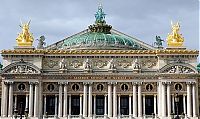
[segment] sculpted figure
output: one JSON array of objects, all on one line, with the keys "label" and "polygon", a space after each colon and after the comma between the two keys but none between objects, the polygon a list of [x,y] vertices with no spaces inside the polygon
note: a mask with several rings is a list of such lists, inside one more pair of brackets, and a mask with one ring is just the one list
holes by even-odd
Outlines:
[{"label": "sculpted figure", "polygon": [[133,69],[141,69],[140,65],[138,61],[138,59],[135,59],[133,62],[132,67],[133,65]]},{"label": "sculpted figure", "polygon": [[33,34],[29,32],[30,21],[27,23],[23,24],[21,23],[20,27],[22,28],[22,32],[18,34],[18,37],[16,39],[18,47],[19,46],[32,46],[34,40],[32,35]]},{"label": "sculpted figure", "polygon": [[60,61],[59,66],[60,69],[65,69],[66,68],[66,64],[64,60],[66,60],[64,58]]},{"label": "sculpted figure", "polygon": [[43,49],[45,47],[43,46],[47,44],[43,41],[45,41],[45,37],[44,36],[40,36],[40,38],[36,40],[38,40],[37,50],[38,49]]},{"label": "sculpted figure", "polygon": [[116,67],[114,63],[114,61],[115,60],[111,59],[108,64],[110,70],[111,69],[116,69]]},{"label": "sculpted figure", "polygon": [[84,69],[91,69],[91,67],[89,59],[86,59],[85,63],[84,61]]}]

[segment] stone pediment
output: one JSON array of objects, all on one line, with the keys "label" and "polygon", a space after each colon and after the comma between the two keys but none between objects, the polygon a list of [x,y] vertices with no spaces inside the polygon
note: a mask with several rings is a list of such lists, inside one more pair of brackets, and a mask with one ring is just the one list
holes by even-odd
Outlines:
[{"label": "stone pediment", "polygon": [[196,69],[192,65],[184,63],[173,63],[169,64],[165,66],[158,71],[161,73],[168,73],[171,74],[169,73],[176,74],[187,74],[198,73]]},{"label": "stone pediment", "polygon": [[39,68],[33,64],[28,62],[24,62],[23,60],[19,62],[12,63],[4,68],[3,69],[1,73],[4,74],[39,74],[41,73]]}]

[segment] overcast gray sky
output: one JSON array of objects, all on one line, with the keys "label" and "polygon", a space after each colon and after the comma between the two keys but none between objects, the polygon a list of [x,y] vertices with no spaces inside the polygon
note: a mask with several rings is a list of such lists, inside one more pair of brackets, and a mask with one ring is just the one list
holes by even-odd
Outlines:
[{"label": "overcast gray sky", "polygon": [[[0,0],[0,49],[12,49],[16,45],[16,41],[17,33],[22,32],[19,26],[20,22],[20,19],[25,22],[31,19],[31,31],[36,39],[40,37],[38,36],[45,35],[47,44],[51,44],[64,38],[86,29],[88,25],[93,24],[95,19],[94,15],[97,10],[98,4],[98,0]],[[199,9],[198,0],[102,0],[103,7],[106,14],[106,20],[108,24],[112,25],[114,29],[137,38],[147,43],[152,44],[155,40],[155,35],[160,35],[162,39],[166,39],[167,34],[171,31],[170,21],[172,20],[175,22],[180,20],[181,26],[181,32],[186,40],[184,45],[190,49],[199,49],[198,45],[199,43]],[[35,40],[35,46],[38,42]]]}]

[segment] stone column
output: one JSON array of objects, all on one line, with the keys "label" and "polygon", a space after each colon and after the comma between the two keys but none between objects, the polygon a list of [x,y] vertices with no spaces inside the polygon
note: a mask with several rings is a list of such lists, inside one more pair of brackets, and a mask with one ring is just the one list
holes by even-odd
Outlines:
[{"label": "stone column", "polygon": [[62,101],[63,103],[62,98],[63,86],[61,82],[57,83],[59,84],[59,94],[58,107],[58,117],[62,117]]},{"label": "stone column", "polygon": [[58,108],[57,110],[58,106],[57,107],[58,103],[57,105],[58,101],[57,97],[59,96],[55,95],[55,113],[54,117],[57,118],[58,114],[57,113]]},{"label": "stone column", "polygon": [[116,84],[117,83],[113,84],[113,117],[117,117],[117,101],[116,88]]},{"label": "stone column", "polygon": [[137,117],[137,98],[136,87],[136,83],[133,82],[132,85],[133,83],[133,117]]},{"label": "stone column", "polygon": [[33,115],[33,82],[29,82],[30,86],[29,95],[29,117],[32,117]]},{"label": "stone column", "polygon": [[186,85],[187,83],[187,116],[190,117],[192,116],[192,112],[191,103],[191,82],[187,82]]},{"label": "stone column", "polygon": [[15,100],[14,105],[14,109],[17,109],[17,95],[14,96],[15,99],[13,100]]},{"label": "stone column", "polygon": [[8,98],[8,83],[6,82],[4,82],[3,86],[4,84],[4,97],[3,95],[4,98],[3,107],[2,111],[3,109],[3,117],[7,117],[7,112],[8,106],[7,102]]},{"label": "stone column", "polygon": [[83,106],[82,101],[82,96],[84,95],[80,94],[80,116],[82,116],[82,115],[83,109],[82,111]]},{"label": "stone column", "polygon": [[172,96],[172,113],[175,113],[175,98],[173,93]]},{"label": "stone column", "polygon": [[143,115],[145,116],[146,115],[145,110],[145,95],[143,95]]},{"label": "stone column", "polygon": [[196,112],[197,107],[196,104],[197,106],[196,99],[196,83],[193,83],[192,86],[192,98],[193,104],[192,102],[193,106],[192,105],[193,109],[193,117],[197,117],[197,113]]},{"label": "stone column", "polygon": [[90,83],[89,86],[88,93],[89,91],[88,99],[89,97],[88,102],[88,117],[92,117],[92,101],[93,103],[92,98],[92,83]]},{"label": "stone column", "polygon": [[64,83],[64,100],[63,113],[63,117],[67,117],[67,87],[68,83],[66,83],[68,82]]},{"label": "stone column", "polygon": [[28,110],[29,104],[28,106],[29,102],[28,103],[29,98],[27,94],[26,96],[26,101],[25,110]]},{"label": "stone column", "polygon": [[161,101],[161,82],[158,82],[157,85],[157,104],[159,104],[158,107],[158,113],[157,113],[160,118],[161,115],[161,110],[162,104],[160,103]]},{"label": "stone column", "polygon": [[87,101],[88,103],[87,96],[87,85],[88,84],[84,83],[84,88],[83,101],[83,117],[87,117]]},{"label": "stone column", "polygon": [[[3,111],[4,107],[4,98],[1,98],[1,115],[3,118],[4,109]],[[1,82],[2,88],[1,97],[4,97],[4,82],[3,81]]]},{"label": "stone column", "polygon": [[108,85],[108,117],[112,117],[112,84],[110,82]]},{"label": "stone column", "polygon": [[38,109],[39,111],[38,106],[38,102],[39,100],[38,99],[39,95],[38,90],[39,92],[38,87],[39,83],[37,81],[35,84],[35,92],[34,105],[34,117],[38,117]]},{"label": "stone column", "polygon": [[121,97],[122,96],[118,95],[118,115],[121,115],[121,108],[120,110],[121,106],[120,105],[121,101],[121,99],[120,101]]},{"label": "stone column", "polygon": [[107,95],[104,95],[104,116],[107,117]]},{"label": "stone column", "polygon": [[185,103],[186,96],[187,95],[183,94],[183,110],[185,115],[186,113],[186,101]]},{"label": "stone column", "polygon": [[8,113],[8,117],[12,117],[13,115],[13,82],[9,82],[9,100]]},{"label": "stone column", "polygon": [[168,82],[167,85],[167,109],[168,117],[172,116],[171,115],[171,93],[170,88],[171,82]]},{"label": "stone column", "polygon": [[166,117],[166,92],[165,88],[166,84],[165,82],[162,82],[162,105],[163,103],[162,108],[162,117]]},{"label": "stone column", "polygon": [[142,98],[141,87],[142,83],[139,83],[138,86],[138,117],[142,117]]},{"label": "stone column", "polygon": [[154,113],[156,117],[157,111],[156,112],[157,109],[157,99],[155,94],[154,97]]},{"label": "stone column", "polygon": [[132,106],[131,108],[132,104],[131,105],[132,100],[131,99],[132,95],[129,95],[129,118],[133,117],[132,116]]},{"label": "stone column", "polygon": [[69,116],[71,116],[71,93],[69,96]]},{"label": "stone column", "polygon": [[94,107],[93,111],[94,110],[93,114],[96,115],[96,95],[93,95],[94,99],[94,106],[93,109]]},{"label": "stone column", "polygon": [[47,113],[46,108],[46,95],[44,95],[44,105],[43,109],[44,107],[44,112],[43,112],[46,117],[46,111]]}]

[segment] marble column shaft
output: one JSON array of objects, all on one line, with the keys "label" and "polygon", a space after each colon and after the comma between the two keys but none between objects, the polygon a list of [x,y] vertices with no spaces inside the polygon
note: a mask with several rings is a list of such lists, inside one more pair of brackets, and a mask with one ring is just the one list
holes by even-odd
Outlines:
[{"label": "marble column shaft", "polygon": [[197,117],[197,113],[196,112],[197,107],[196,104],[197,106],[196,99],[196,83],[193,83],[192,86],[192,98],[193,104],[192,102],[193,106],[192,105],[193,109],[193,117]]},{"label": "marble column shaft", "polygon": [[88,103],[87,96],[87,84],[84,84],[84,88],[83,101],[83,117],[87,117],[87,101]]},{"label": "marble column shaft", "polygon": [[191,85],[189,81],[187,84],[187,116],[190,117],[192,116],[192,112],[191,103]]},{"label": "marble column shaft", "polygon": [[112,85],[110,84],[108,84],[108,117],[112,117]]},{"label": "marble column shaft", "polygon": [[67,117],[67,84],[64,84],[64,99],[63,112],[63,117]]},{"label": "marble column shaft", "polygon": [[12,117],[13,115],[13,82],[9,82],[10,86],[9,84],[9,100],[8,113],[8,117]]},{"label": "marble column shaft", "polygon": [[59,83],[59,94],[58,107],[58,117],[62,117],[62,101],[63,103],[62,98],[63,87],[62,83]]},{"label": "marble column shaft", "polygon": [[136,84],[133,84],[133,117],[137,117],[137,97],[136,88]]},{"label": "marble column shaft", "polygon": [[88,93],[89,91],[88,99],[89,97],[88,102],[88,117],[92,117],[92,101],[93,103],[92,98],[92,84],[89,84],[89,88],[88,91],[89,89]]},{"label": "marble column shaft", "polygon": [[29,87],[30,85],[29,96],[29,117],[32,117],[33,115],[33,82],[30,82],[30,83]]},{"label": "marble column shaft", "polygon": [[113,87],[113,117],[117,117],[117,101],[116,88],[116,84],[114,84]]},{"label": "marble column shaft", "polygon": [[34,97],[35,95],[34,102],[34,117],[38,117],[38,113],[39,107],[38,109],[39,105],[37,104],[39,104],[38,100],[39,101],[38,99],[39,93],[38,87],[39,89],[39,83],[37,81],[35,84],[35,93]]},{"label": "marble column shaft", "polygon": [[138,117],[142,117],[142,98],[141,89],[141,85],[138,85]]},{"label": "marble column shaft", "polygon": [[171,115],[171,92],[170,87],[171,83],[168,83],[167,86],[167,112],[169,118]]}]

